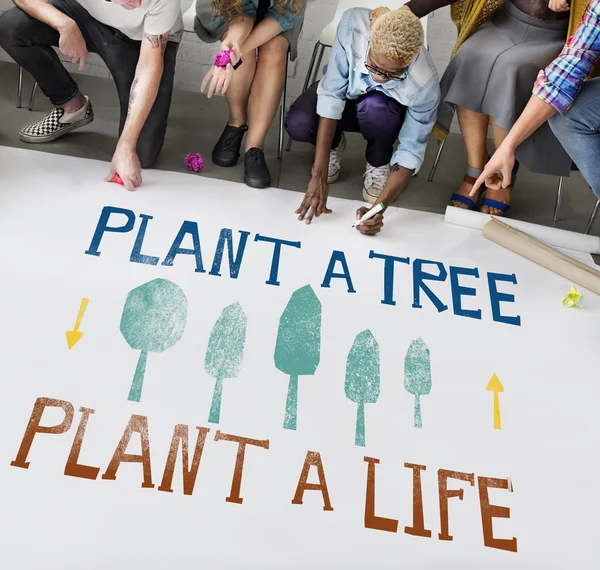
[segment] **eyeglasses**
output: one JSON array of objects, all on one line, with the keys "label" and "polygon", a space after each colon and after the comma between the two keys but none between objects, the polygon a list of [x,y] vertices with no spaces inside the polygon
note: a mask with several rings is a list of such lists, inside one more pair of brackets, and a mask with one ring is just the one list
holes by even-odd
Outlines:
[{"label": "eyeglasses", "polygon": [[368,71],[373,74],[384,78],[389,81],[392,80],[400,80],[404,79],[404,76],[409,67],[407,66],[403,68],[394,74],[384,71],[376,67],[369,65],[365,60],[365,66]]}]

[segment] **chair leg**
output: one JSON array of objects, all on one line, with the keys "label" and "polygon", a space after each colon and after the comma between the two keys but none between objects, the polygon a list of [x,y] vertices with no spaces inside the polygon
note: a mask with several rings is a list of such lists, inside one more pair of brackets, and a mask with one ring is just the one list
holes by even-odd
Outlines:
[{"label": "chair leg", "polygon": [[446,139],[440,143],[439,146],[437,154],[431,171],[428,178],[428,182],[432,181],[439,163],[443,149],[445,145],[447,139]]},{"label": "chair leg", "polygon": [[314,48],[309,65],[309,66],[303,87],[302,92],[306,91],[310,85],[311,79],[312,78],[319,48],[324,49],[320,41],[317,41]]},{"label": "chair leg", "polygon": [[23,69],[20,65],[19,68],[18,85],[18,89],[17,108],[21,108],[22,94],[23,73]]},{"label": "chair leg", "polygon": [[559,221],[559,212],[561,205],[563,193],[564,178],[561,176],[559,179],[556,198],[553,220],[555,223]]},{"label": "chair leg", "polygon": [[589,234],[593,225],[598,212],[600,208],[600,198],[596,203],[594,207],[584,233]]},{"label": "chair leg", "polygon": [[35,82],[33,87],[32,90],[28,107],[29,111],[31,111],[32,110],[35,97],[38,86],[38,84],[39,83]]},{"label": "chair leg", "polygon": [[[308,89],[312,75],[313,75],[314,65],[317,58],[318,49],[322,44],[318,41],[317,41],[314,48],[305,80],[302,91],[302,93]],[[287,145],[286,150],[289,152],[291,149],[293,142],[291,138],[290,138]]]},{"label": "chair leg", "polygon": [[320,51],[318,55],[317,61],[315,65],[313,77],[311,81],[311,84],[315,82],[322,64],[323,57],[326,47],[325,45],[321,44],[320,45]]},{"label": "chair leg", "polygon": [[282,97],[281,103],[280,116],[279,132],[278,151],[278,159],[282,159],[283,155],[284,141],[284,136],[285,130],[284,126],[285,118],[285,112],[287,93],[288,68],[289,66],[289,58],[290,57],[286,58],[285,75]]}]

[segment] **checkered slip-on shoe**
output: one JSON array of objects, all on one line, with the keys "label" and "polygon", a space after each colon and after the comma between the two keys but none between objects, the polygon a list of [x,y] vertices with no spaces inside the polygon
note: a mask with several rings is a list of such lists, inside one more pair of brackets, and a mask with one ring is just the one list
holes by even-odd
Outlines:
[{"label": "checkered slip-on shoe", "polygon": [[64,108],[55,108],[43,119],[22,129],[19,133],[19,139],[24,142],[29,143],[44,143],[53,141],[66,134],[74,130],[84,126],[92,122],[94,118],[92,106],[88,96],[83,107],[74,113],[65,113]]}]

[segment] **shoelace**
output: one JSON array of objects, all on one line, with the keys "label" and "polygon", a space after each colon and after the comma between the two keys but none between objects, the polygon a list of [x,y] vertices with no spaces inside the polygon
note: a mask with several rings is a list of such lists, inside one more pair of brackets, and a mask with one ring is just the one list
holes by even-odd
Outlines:
[{"label": "shoelace", "polygon": [[369,187],[373,186],[377,188],[382,189],[387,181],[387,167],[373,167],[367,164],[367,169],[364,176],[365,178],[365,185]]},{"label": "shoelace", "polygon": [[224,148],[228,150],[233,144],[240,133],[237,131],[231,131],[226,134],[223,143]]},{"label": "shoelace", "polygon": [[254,152],[250,154],[250,162],[249,167],[251,168],[260,164],[260,162],[261,156],[259,152]]},{"label": "shoelace", "polygon": [[333,149],[330,151],[329,166],[329,170],[330,172],[335,171],[339,168],[340,158],[340,153],[338,149]]}]

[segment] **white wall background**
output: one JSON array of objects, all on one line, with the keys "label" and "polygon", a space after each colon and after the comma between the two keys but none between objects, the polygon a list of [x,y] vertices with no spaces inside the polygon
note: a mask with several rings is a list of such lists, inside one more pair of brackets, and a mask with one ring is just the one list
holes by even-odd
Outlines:
[{"label": "white wall background", "polygon": [[[299,59],[290,66],[288,88],[288,105],[296,98],[301,91],[314,45],[321,31],[332,19],[339,0],[314,0],[308,8],[299,47]],[[212,56],[215,52],[215,46],[203,44],[194,34],[186,33],[179,51],[176,78],[176,88],[193,91],[199,90],[201,79],[209,67]],[[428,31],[430,51],[440,73],[445,69],[456,37],[456,30],[449,17],[449,8],[444,8],[429,16]],[[111,76],[99,56],[94,55],[83,73],[103,77]],[[12,0],[0,0],[0,12],[12,7]],[[10,57],[0,48],[0,61],[11,61]],[[191,0],[181,0],[184,11],[191,5]],[[66,67],[75,72],[75,67],[68,61]]]}]

